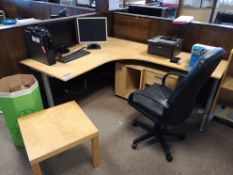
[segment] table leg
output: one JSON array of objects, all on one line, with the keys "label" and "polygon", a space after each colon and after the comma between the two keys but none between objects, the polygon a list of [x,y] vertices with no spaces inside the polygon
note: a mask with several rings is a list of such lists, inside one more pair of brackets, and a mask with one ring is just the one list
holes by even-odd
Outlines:
[{"label": "table leg", "polygon": [[32,170],[34,175],[43,175],[43,174],[40,167],[39,163],[31,165]]},{"label": "table leg", "polygon": [[230,112],[229,116],[228,117],[228,118],[233,119],[233,112]]},{"label": "table leg", "polygon": [[100,165],[100,161],[99,158],[100,160],[99,153],[99,136],[95,136],[97,137],[92,138],[92,163],[94,168],[98,167]]},{"label": "table leg", "polygon": [[41,72],[44,87],[47,100],[49,107],[55,106],[54,105],[54,101],[51,88],[49,78],[46,74],[42,73]]},{"label": "table leg", "polygon": [[199,129],[201,131],[205,130],[204,129],[204,128],[209,120],[209,116],[211,111],[210,112],[212,105],[212,103],[218,88],[218,86],[220,82],[220,80],[218,79],[214,79],[214,83],[208,99],[207,102],[207,103],[204,115],[202,120],[201,125]]}]

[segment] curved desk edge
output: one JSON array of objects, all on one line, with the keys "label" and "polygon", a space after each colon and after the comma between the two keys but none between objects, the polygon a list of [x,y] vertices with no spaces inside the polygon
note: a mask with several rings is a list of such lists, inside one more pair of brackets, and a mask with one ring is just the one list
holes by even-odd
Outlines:
[{"label": "curved desk edge", "polygon": [[[52,77],[54,77],[65,82],[70,80],[85,73],[105,64],[116,61],[137,61],[150,63],[156,65],[162,66],[173,69],[186,72],[188,71],[188,66],[190,58],[190,54],[185,52],[181,52],[177,57],[181,57],[181,65],[175,64],[176,63],[171,63],[169,59],[159,56],[147,54],[147,45],[145,44],[114,38],[109,37],[108,41],[102,45],[102,49],[96,50],[91,50],[91,54],[90,54],[67,63],[63,63],[57,62],[55,65],[49,66],[34,60],[30,59],[22,60],[20,63],[35,70],[39,72],[44,73]],[[213,73],[212,77],[216,79],[221,79],[227,66],[227,61],[223,59]],[[71,50],[78,49],[84,45],[80,45],[74,46]]]}]

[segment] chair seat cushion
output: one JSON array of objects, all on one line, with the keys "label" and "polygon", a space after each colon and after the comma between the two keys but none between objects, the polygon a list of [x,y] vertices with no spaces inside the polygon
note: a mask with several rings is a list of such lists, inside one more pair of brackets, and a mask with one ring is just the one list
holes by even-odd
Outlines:
[{"label": "chair seat cushion", "polygon": [[129,101],[130,105],[131,105],[141,112],[145,114],[149,114],[147,116],[153,120],[161,120],[162,114],[163,114],[164,106],[160,103],[162,102],[166,102],[170,95],[171,95],[172,92],[173,91],[168,88],[164,86],[155,84],[148,87],[143,90],[133,92],[129,97]]}]

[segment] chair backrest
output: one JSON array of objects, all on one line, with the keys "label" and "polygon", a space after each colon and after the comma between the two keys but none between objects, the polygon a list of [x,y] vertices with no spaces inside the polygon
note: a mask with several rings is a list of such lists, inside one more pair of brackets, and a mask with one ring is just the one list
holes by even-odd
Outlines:
[{"label": "chair backrest", "polygon": [[215,48],[210,51],[207,52],[203,57],[192,69],[181,82],[180,84],[169,98],[168,100],[169,108],[164,110],[163,115],[164,122],[165,122],[170,125],[176,125],[184,121],[189,117],[191,113],[197,97],[201,90],[207,82],[213,72],[221,60],[225,52],[222,48]]}]

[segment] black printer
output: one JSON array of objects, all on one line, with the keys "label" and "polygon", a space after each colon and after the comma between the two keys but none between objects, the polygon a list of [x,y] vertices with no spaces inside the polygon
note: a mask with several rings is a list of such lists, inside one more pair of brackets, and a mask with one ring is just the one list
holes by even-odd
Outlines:
[{"label": "black printer", "polygon": [[163,56],[171,59],[172,58],[179,54],[182,48],[183,39],[173,37],[163,36],[160,35],[152,38],[148,40],[148,53],[151,54]]}]

